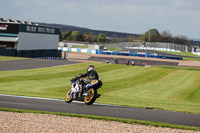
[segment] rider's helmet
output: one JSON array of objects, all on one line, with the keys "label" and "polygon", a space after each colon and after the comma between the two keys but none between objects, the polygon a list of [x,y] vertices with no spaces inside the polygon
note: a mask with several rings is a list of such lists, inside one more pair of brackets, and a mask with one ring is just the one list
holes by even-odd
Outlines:
[{"label": "rider's helmet", "polygon": [[88,72],[95,69],[94,66],[95,65],[89,65],[87,69]]}]

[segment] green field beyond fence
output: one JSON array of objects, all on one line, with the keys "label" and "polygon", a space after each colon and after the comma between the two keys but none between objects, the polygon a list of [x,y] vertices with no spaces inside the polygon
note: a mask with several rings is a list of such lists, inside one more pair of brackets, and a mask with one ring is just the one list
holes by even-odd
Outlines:
[{"label": "green field beyond fence", "polygon": [[[166,110],[187,112],[196,113],[200,113],[200,68],[167,67],[148,67],[130,66],[114,64],[98,63],[93,63],[98,71],[99,75],[103,80],[103,88],[99,89],[99,93],[103,95],[95,102],[101,103],[118,105],[136,107],[152,108]],[[64,99],[67,89],[70,88],[70,79],[76,75],[80,73],[84,73],[89,63],[82,63],[80,64],[76,64],[64,66],[47,68],[12,71],[0,71],[0,94],[21,95],[29,96],[50,98],[59,99]]]},{"label": "green field beyond fence", "polygon": [[4,56],[0,56],[0,60],[11,60],[20,59],[24,59],[21,57],[14,57]]},{"label": "green field beyond fence", "polygon": [[[199,55],[195,55],[191,53],[193,52],[177,52],[163,51],[159,51],[161,52],[173,54],[178,55],[187,56],[191,56],[189,57],[183,57],[183,60],[187,60],[196,61],[200,61],[200,57]],[[199,57],[199,58],[195,58],[195,57]]]}]

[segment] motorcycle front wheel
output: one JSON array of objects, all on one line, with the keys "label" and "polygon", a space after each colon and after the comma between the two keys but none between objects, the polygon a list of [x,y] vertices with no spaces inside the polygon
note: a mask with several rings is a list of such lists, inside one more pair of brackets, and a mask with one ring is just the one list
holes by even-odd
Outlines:
[{"label": "motorcycle front wheel", "polygon": [[70,103],[73,101],[72,97],[70,93],[71,93],[71,89],[69,89],[65,96],[65,102]]},{"label": "motorcycle front wheel", "polygon": [[89,96],[85,96],[84,99],[85,104],[89,105],[93,104],[96,99],[97,91],[96,89],[92,88],[91,88],[87,91],[89,92]]}]

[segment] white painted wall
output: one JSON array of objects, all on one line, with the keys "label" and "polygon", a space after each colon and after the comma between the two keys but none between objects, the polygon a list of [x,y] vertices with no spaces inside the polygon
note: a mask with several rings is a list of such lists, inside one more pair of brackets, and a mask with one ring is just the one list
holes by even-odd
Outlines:
[{"label": "white painted wall", "polygon": [[20,32],[19,35],[18,45],[17,49],[20,50],[31,50],[48,49],[58,49],[58,47],[59,35],[46,34],[30,33]]},{"label": "white painted wall", "polygon": [[192,52],[193,54],[198,55],[200,56],[200,52]]}]

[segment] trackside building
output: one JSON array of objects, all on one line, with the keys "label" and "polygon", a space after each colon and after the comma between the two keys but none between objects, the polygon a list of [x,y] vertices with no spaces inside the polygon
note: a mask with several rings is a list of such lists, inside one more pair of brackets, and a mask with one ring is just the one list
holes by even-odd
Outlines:
[{"label": "trackside building", "polygon": [[61,57],[61,52],[58,48],[60,29],[58,28],[49,27],[30,24],[31,23],[23,23],[17,22],[19,23],[11,22],[6,22],[0,21],[0,55],[3,56],[8,56],[29,57],[33,58],[38,57]]}]

